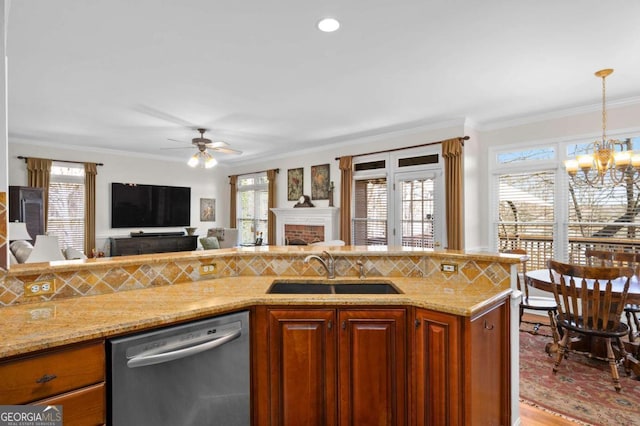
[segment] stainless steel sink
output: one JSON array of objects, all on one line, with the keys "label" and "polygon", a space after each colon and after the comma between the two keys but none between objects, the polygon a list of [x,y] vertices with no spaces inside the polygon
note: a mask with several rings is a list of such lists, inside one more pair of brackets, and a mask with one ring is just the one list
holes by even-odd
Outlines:
[{"label": "stainless steel sink", "polygon": [[275,280],[266,292],[269,294],[398,294],[402,293],[392,282],[384,280],[376,281],[348,281],[344,280],[340,281],[325,282],[321,282],[309,280]]}]

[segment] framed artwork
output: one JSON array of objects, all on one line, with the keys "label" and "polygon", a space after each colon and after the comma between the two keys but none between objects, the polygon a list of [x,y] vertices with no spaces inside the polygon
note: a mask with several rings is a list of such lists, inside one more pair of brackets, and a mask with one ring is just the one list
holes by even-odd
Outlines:
[{"label": "framed artwork", "polygon": [[200,198],[200,221],[205,222],[215,222],[215,199],[204,198]]},{"label": "framed artwork", "polygon": [[288,196],[288,201],[297,201],[303,194],[303,168],[296,168],[294,169],[288,169],[288,174],[287,178],[288,186],[287,184]]},{"label": "framed artwork", "polygon": [[322,165],[311,166],[311,199],[318,200],[329,199],[330,177],[330,164],[324,164]]}]

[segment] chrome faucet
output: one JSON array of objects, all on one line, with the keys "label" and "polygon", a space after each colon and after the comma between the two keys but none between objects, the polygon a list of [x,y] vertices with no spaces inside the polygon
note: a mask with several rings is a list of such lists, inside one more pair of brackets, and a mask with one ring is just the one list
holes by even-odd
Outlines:
[{"label": "chrome faucet", "polygon": [[304,263],[309,263],[310,259],[315,259],[319,261],[325,269],[327,273],[327,279],[331,279],[335,278],[335,261],[332,255],[326,251],[321,252],[324,254],[326,258],[313,254],[308,256],[304,258]]}]

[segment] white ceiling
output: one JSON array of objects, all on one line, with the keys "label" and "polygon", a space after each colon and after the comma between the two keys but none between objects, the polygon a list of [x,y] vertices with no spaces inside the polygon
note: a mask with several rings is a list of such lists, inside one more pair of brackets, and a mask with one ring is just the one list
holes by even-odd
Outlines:
[{"label": "white ceiling", "polygon": [[[165,150],[189,145],[197,127],[208,127],[210,139],[227,141],[230,147],[244,152],[241,156],[219,155],[219,161],[230,164],[383,132],[464,118],[479,126],[545,112],[599,104],[602,84],[592,73],[603,68],[615,68],[615,73],[607,79],[607,101],[612,102],[640,97],[640,1],[632,0],[270,0],[15,0],[11,2],[7,33],[9,143],[27,142],[101,150],[108,149],[187,159],[194,150]],[[314,25],[323,16],[333,16],[342,21],[340,31],[329,34],[319,32]]]}]

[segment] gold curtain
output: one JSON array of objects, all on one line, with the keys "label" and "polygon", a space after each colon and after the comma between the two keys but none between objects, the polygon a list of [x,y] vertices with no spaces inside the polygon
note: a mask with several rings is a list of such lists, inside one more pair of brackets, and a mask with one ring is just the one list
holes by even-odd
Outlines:
[{"label": "gold curtain", "polygon": [[270,209],[276,207],[276,183],[277,169],[267,170],[268,188],[268,210],[267,233],[267,242],[271,245],[276,245],[276,218],[274,212]]},{"label": "gold curtain", "polygon": [[236,228],[237,224],[237,207],[236,203],[237,197],[237,181],[238,175],[229,176],[230,190],[230,200],[229,205],[230,219],[229,224],[230,228]]},{"label": "gold curtain", "polygon": [[442,141],[442,154],[444,159],[445,177],[446,207],[447,237],[448,249],[461,250],[463,247],[463,236],[464,228],[462,207],[463,185],[463,141],[459,138]]},{"label": "gold curtain", "polygon": [[341,176],[340,213],[340,239],[344,241],[346,245],[351,245],[351,212],[350,208],[351,204],[351,192],[353,177],[352,163],[353,157],[351,156],[344,156],[339,158],[339,168],[341,171]]},{"label": "gold curtain", "polygon": [[96,163],[84,163],[85,179],[85,210],[84,233],[84,252],[87,256],[91,255],[92,251],[95,247],[95,231],[96,217],[95,213],[96,191],[96,183],[97,167]]},{"label": "gold curtain", "polygon": [[27,178],[28,186],[42,188],[44,189],[44,206],[45,232],[47,228],[48,216],[48,199],[50,176],[52,160],[48,159],[34,158],[27,158]]}]

